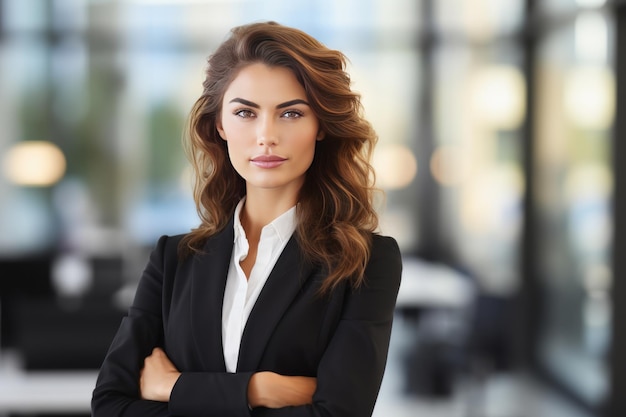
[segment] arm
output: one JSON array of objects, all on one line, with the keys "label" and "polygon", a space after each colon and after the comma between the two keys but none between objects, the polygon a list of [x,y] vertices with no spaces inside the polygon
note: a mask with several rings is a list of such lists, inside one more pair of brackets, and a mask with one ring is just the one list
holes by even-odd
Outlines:
[{"label": "arm", "polygon": [[[169,416],[167,405],[159,402],[141,400],[139,393],[139,374],[145,357],[149,355],[151,349],[159,344],[162,337],[162,321],[160,313],[163,255],[167,238],[163,237],[159,241],[142,276],[133,305],[123,320],[102,364],[92,399],[92,417],[139,416]],[[149,298],[153,300],[151,307],[146,304],[137,305],[137,298],[140,293],[142,298]]]},{"label": "arm", "polygon": [[255,408],[251,414],[256,417],[318,417],[322,415],[337,417],[360,417],[371,416],[382,380],[386,362],[394,310],[401,277],[401,257],[396,242],[390,238],[376,237],[370,261],[366,270],[366,281],[362,287],[347,294],[344,304],[341,319],[319,364],[317,376],[317,387],[312,404],[294,407],[272,408]]},{"label": "arm", "polygon": [[300,376],[287,376],[267,371],[253,373],[248,386],[248,402],[251,408],[263,407],[272,408],[277,408],[310,404],[317,385],[316,378]]},{"label": "arm", "polygon": [[140,393],[142,399],[163,402],[169,402],[172,390],[176,382],[181,374],[162,349],[158,347],[153,349],[151,355],[146,358],[144,362],[144,366],[140,373]]},{"label": "arm", "polygon": [[[247,392],[248,404],[253,408],[262,406],[272,408],[310,404],[316,388],[316,378],[299,376],[287,376],[268,371],[262,371],[252,375],[249,382]],[[173,388],[181,374],[162,349],[157,347],[153,349],[152,354],[145,359],[144,366],[140,373],[140,393],[142,399],[163,402],[169,402]]]},{"label": "arm", "polygon": [[[183,372],[177,377],[168,402],[155,400],[162,398],[140,388],[142,369],[145,377],[144,363],[147,358],[152,371],[159,362],[151,355],[155,347],[164,345],[164,322],[172,304],[172,294],[177,266],[177,240],[162,237],[156,247],[138,285],[134,300],[128,314],[123,320],[101,367],[92,400],[92,417],[124,417],[208,416],[250,417],[247,398],[247,388],[251,373],[230,374],[225,372]],[[193,369],[201,366],[193,361],[187,363],[186,369]]]}]

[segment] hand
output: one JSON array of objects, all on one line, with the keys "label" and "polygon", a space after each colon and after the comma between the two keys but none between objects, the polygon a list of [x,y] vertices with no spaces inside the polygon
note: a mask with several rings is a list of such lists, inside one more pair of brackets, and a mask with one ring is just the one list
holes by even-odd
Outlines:
[{"label": "hand", "polygon": [[169,402],[170,396],[175,383],[180,375],[180,373],[173,364],[162,349],[157,347],[153,349],[152,354],[144,359],[144,366],[140,374],[140,394],[142,399],[165,402]]},{"label": "hand", "polygon": [[253,408],[261,406],[271,408],[280,408],[288,406],[298,406],[312,403],[312,398],[316,388],[316,378],[312,377],[296,376],[287,376],[267,371],[253,374],[248,385],[248,397],[249,405]]}]

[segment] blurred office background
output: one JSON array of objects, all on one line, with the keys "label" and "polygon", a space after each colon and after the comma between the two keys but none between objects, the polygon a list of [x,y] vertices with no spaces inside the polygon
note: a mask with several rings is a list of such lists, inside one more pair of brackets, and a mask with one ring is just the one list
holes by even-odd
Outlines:
[{"label": "blurred office background", "polygon": [[96,371],[130,300],[152,245],[161,234],[183,233],[197,224],[187,165],[180,142],[188,111],[200,93],[206,58],[234,25],[267,19],[301,28],[349,57],[354,88],[362,93],[364,106],[380,137],[374,160],[380,188],[387,194],[380,211],[382,232],[397,237],[403,252],[405,268],[387,370],[375,417],[626,417],[626,371],[624,331],[626,313],[618,301],[625,298],[626,204],[626,149],[626,1],[615,0],[313,0],[305,2],[231,0],[0,0],[0,416],[45,416],[87,415]]}]

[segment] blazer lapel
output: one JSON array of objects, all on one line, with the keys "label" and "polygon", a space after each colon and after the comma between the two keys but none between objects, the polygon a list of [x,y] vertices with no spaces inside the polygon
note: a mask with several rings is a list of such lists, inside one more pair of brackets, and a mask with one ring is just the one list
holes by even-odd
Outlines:
[{"label": "blazer lapel", "polygon": [[222,334],[222,309],[224,293],[232,251],[234,236],[232,218],[227,226],[220,232],[209,239],[204,248],[204,253],[195,256],[192,272],[191,304],[190,308],[191,318],[191,326],[199,354],[206,368],[213,371],[225,371],[225,365],[223,353]]},{"label": "blazer lapel", "polygon": [[311,274],[313,268],[303,260],[303,256],[294,236],[290,239],[269,276],[250,314],[243,332],[240,348],[237,371],[250,371],[255,370],[260,360],[266,345],[274,329],[304,283]]}]

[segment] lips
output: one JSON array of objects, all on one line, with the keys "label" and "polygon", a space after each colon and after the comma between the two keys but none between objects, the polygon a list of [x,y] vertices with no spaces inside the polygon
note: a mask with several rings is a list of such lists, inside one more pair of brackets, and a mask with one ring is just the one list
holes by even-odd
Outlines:
[{"label": "lips", "polygon": [[264,168],[273,168],[278,166],[285,162],[287,159],[279,156],[273,155],[260,155],[251,159],[251,163],[259,167]]},{"label": "lips", "polygon": [[261,155],[253,158],[252,159],[253,162],[269,162],[284,161],[286,158],[274,155]]}]

